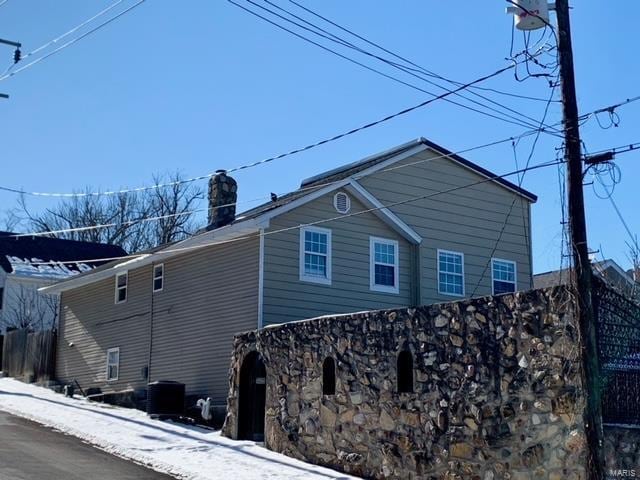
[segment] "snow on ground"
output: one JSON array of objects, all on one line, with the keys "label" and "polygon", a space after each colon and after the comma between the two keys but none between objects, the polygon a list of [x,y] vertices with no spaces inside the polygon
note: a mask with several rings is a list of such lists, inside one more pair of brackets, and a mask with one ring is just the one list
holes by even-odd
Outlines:
[{"label": "snow on ground", "polygon": [[152,420],[140,411],[91,402],[80,397],[70,399],[46,389],[7,378],[0,378],[0,410],[29,419],[77,437],[115,455],[132,460],[183,479],[203,480],[232,478],[236,480],[265,479],[349,479],[356,478],[332,470],[305,463],[268,450],[254,442],[230,440],[210,430],[175,423]]}]

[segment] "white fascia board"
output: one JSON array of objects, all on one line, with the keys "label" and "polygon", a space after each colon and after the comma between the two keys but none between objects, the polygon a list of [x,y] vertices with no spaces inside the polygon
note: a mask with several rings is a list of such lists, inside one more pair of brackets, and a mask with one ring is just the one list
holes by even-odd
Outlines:
[{"label": "white fascia board", "polygon": [[344,188],[370,208],[375,208],[371,213],[375,215],[391,228],[402,236],[411,243],[417,245],[421,244],[423,239],[419,234],[385,206],[361,185],[357,181],[353,180]]},{"label": "white fascia board", "polygon": [[109,268],[56,283],[50,286],[40,288],[38,291],[44,293],[58,293],[86,285],[109,278],[123,271],[131,270],[196,250],[236,239],[255,232],[269,224],[261,218],[257,218],[226,226],[219,229],[193,236],[156,252],[129,256],[121,262],[115,264]]}]

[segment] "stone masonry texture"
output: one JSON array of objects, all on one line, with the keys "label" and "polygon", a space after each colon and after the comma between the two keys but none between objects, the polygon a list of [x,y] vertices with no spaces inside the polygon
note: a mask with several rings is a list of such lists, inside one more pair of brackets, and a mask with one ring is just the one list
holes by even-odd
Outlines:
[{"label": "stone masonry texture", "polygon": [[[237,435],[240,367],[247,354],[255,350],[261,355],[267,370],[265,429],[265,445],[271,450],[366,478],[439,479],[585,479],[586,447],[582,415],[584,407],[573,296],[566,286],[422,307],[325,317],[275,326],[238,335],[234,340],[227,414],[222,433],[234,439]],[[413,359],[413,393],[397,393],[397,359],[400,351],[410,351]],[[322,365],[326,357],[334,358],[336,369],[335,395],[322,395]]]}]

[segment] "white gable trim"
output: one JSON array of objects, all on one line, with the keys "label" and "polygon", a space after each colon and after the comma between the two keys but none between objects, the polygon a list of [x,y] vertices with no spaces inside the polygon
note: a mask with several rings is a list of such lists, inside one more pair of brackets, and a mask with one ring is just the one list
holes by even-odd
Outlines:
[{"label": "white gable trim", "polygon": [[373,214],[411,243],[418,245],[422,243],[422,237],[414,230],[386,207],[360,184],[357,181],[353,180],[344,188],[349,192],[370,208],[375,208],[371,213]]}]

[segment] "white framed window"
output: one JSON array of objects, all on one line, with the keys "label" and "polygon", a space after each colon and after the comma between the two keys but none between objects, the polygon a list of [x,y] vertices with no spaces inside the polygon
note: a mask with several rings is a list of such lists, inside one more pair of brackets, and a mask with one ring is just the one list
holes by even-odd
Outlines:
[{"label": "white framed window", "polygon": [[517,280],[516,262],[497,258],[492,258],[492,294],[496,295],[515,292],[517,284]]},{"label": "white framed window", "polygon": [[114,381],[118,380],[119,376],[119,346],[114,348],[109,348],[107,351],[107,367],[106,371],[107,377],[107,381]]},{"label": "white framed window", "polygon": [[128,280],[128,272],[124,272],[116,275],[115,282],[115,304],[126,302],[127,298]]},{"label": "white framed window", "polygon": [[300,280],[305,281],[324,284],[331,284],[331,230],[317,227],[304,227],[300,229]]},{"label": "white framed window", "polygon": [[370,237],[370,290],[391,293],[399,293],[399,245],[397,241],[376,237]]},{"label": "white framed window", "polygon": [[333,204],[334,202],[334,208],[340,213],[345,214],[349,212],[351,208],[351,202],[350,198],[345,192],[339,192],[334,195]]},{"label": "white framed window", "polygon": [[164,264],[153,265],[153,292],[159,292],[163,290],[164,278]]},{"label": "white framed window", "polygon": [[464,254],[459,252],[438,249],[437,253],[438,257],[438,292],[445,295],[464,296],[465,292],[464,269]]}]

